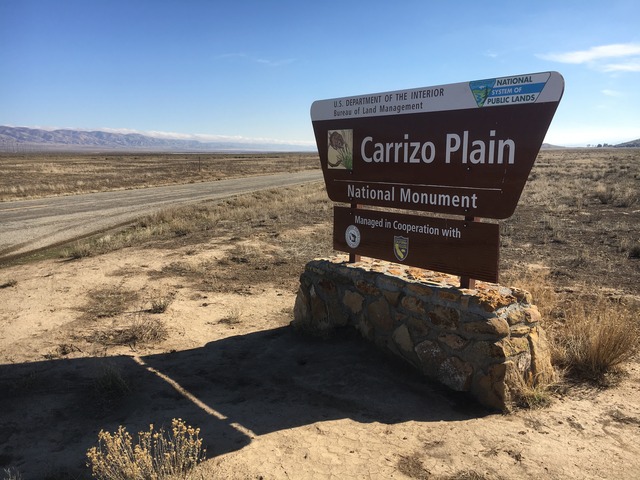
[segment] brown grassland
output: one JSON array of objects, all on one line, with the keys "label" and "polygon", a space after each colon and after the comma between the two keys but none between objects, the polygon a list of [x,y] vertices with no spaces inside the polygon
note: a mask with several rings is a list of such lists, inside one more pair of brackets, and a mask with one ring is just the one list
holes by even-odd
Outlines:
[{"label": "brown grassland", "polygon": [[0,154],[0,201],[55,195],[74,194],[204,181],[213,181],[229,178],[317,168],[316,155],[303,153],[265,154],[157,154],[145,153],[133,155],[112,153],[89,155],[75,154],[49,153],[40,155],[11,154]]},{"label": "brown grassland", "polygon": [[[120,445],[121,438],[148,443],[137,450],[151,451],[154,432],[182,428],[185,452],[186,478],[393,478],[404,479],[633,478],[640,470],[640,360],[638,356],[640,311],[640,149],[562,149],[541,151],[514,216],[501,223],[501,282],[531,290],[551,340],[559,383],[535,388],[523,385],[522,409],[506,415],[484,410],[470,399],[433,384],[359,340],[357,332],[325,340],[302,337],[289,326],[299,276],[309,259],[331,255],[332,206],[321,183],[264,192],[168,210],[141,219],[129,226],[51,251],[48,259],[0,265],[0,478],[90,479],[87,463],[92,457],[96,478],[136,478],[97,472],[96,465],[106,465],[95,446]],[[317,157],[309,155],[194,155],[66,156],[58,154],[35,157],[0,157],[0,200],[139,187],[317,167]],[[145,457],[131,471],[153,470],[150,457]],[[208,459],[196,466],[187,456],[200,456],[200,441]],[[171,474],[138,478],[177,478],[184,473],[173,469]]]}]

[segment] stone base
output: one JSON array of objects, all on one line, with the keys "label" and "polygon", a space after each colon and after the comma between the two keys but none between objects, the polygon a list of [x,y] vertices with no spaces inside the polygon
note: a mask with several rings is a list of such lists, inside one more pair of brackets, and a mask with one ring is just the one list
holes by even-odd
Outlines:
[{"label": "stone base", "polygon": [[344,258],[320,259],[309,262],[301,276],[299,290],[295,304],[293,326],[320,336],[328,334],[337,327],[353,326],[379,347],[401,357],[427,376],[440,382],[457,391],[468,392],[486,406],[504,411],[510,410],[513,404],[513,394],[521,383],[550,382],[554,377],[546,336],[539,324],[540,316],[527,291],[476,281],[476,289],[458,289],[458,277],[371,259],[349,265]]}]

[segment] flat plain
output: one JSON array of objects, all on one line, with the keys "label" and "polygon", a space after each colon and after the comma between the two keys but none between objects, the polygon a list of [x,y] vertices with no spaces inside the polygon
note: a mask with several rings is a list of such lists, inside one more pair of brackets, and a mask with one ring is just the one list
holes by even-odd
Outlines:
[{"label": "flat plain", "polygon": [[[121,424],[133,433],[180,418],[201,429],[209,457],[190,478],[410,478],[419,479],[632,478],[640,469],[640,360],[636,353],[598,383],[575,379],[558,365],[560,381],[546,392],[544,405],[505,414],[487,411],[467,397],[435,385],[361,341],[356,331],[325,340],[304,337],[289,328],[299,275],[308,259],[331,255],[332,209],[322,183],[251,194],[169,210],[141,219],[127,227],[51,251],[47,258],[0,266],[0,466],[27,478],[72,479],[90,477],[84,453],[96,443],[99,430],[115,431]],[[558,335],[575,317],[576,306],[586,306],[595,312],[614,312],[638,322],[640,297],[640,149],[562,149],[541,151],[514,216],[501,223],[501,282],[530,288],[542,313],[549,336]],[[317,156],[292,154],[281,156],[95,156],[0,157],[0,195],[2,200],[193,181],[279,169],[318,168]],[[637,334],[637,324],[629,326],[629,335]]]}]

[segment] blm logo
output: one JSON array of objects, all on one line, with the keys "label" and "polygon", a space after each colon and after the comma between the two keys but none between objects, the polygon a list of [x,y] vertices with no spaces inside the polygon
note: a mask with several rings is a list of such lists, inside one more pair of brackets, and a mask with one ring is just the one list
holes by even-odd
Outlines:
[{"label": "blm logo", "polygon": [[474,96],[474,98],[478,107],[482,107],[489,96],[492,92],[495,83],[495,79],[489,79],[485,80],[475,81],[469,82],[469,86]]}]

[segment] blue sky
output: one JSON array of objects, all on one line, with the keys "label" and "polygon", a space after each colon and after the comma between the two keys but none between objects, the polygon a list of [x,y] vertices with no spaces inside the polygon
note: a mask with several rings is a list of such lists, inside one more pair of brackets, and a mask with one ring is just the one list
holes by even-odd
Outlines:
[{"label": "blue sky", "polygon": [[636,0],[563,0],[527,2],[427,1],[358,1],[326,2],[246,0],[219,1],[113,0],[0,0],[0,125],[57,128],[107,129],[202,139],[274,140],[314,146],[309,110],[313,100],[468,81],[524,73],[557,70],[565,77],[565,93],[545,141],[567,146],[628,141],[640,137],[640,2]]}]

